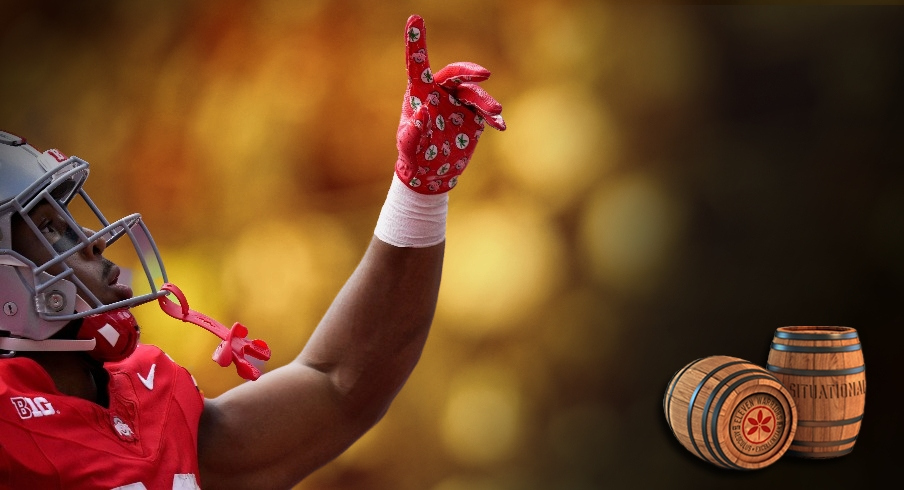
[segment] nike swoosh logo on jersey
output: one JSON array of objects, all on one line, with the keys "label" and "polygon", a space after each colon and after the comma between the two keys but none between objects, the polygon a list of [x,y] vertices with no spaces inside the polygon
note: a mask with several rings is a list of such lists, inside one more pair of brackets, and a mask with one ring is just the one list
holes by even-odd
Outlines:
[{"label": "nike swoosh logo on jersey", "polygon": [[150,369],[146,378],[141,375],[140,373],[136,373],[138,378],[145,387],[149,390],[153,390],[154,381],[156,364],[153,364]]}]

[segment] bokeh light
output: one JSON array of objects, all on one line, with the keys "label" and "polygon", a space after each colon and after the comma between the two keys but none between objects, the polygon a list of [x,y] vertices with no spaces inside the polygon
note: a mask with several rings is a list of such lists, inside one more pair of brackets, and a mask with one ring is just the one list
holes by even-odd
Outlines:
[{"label": "bokeh light", "polygon": [[581,86],[565,84],[561,86],[535,87],[514,100],[506,112],[513,120],[520,123],[506,132],[506,138],[492,140],[499,146],[500,162],[507,177],[504,181],[507,185],[516,185],[537,196],[537,200],[556,210],[568,209],[617,161],[618,140],[603,101],[594,93]]},{"label": "bokeh light", "polygon": [[541,210],[534,209],[531,202],[520,199],[452,210],[463,219],[449,223],[447,237],[448,249],[437,315],[446,324],[467,335],[480,336],[515,328],[534,312],[529,306],[542,303],[559,288],[563,280],[566,264],[565,249],[554,227]]},{"label": "bokeh light", "polygon": [[630,176],[613,180],[599,186],[588,198],[584,212],[580,235],[582,249],[586,255],[585,263],[595,277],[615,288],[629,291],[646,289],[669,262],[670,256],[680,244],[682,228],[682,213],[679,201],[665,190],[662,185],[645,176]]},{"label": "bokeh light", "polygon": [[449,390],[448,400],[442,423],[443,442],[455,459],[469,465],[491,465],[512,456],[518,444],[518,436],[521,432],[522,416],[521,400],[515,374],[503,366],[480,365],[467,367],[455,377]]}]

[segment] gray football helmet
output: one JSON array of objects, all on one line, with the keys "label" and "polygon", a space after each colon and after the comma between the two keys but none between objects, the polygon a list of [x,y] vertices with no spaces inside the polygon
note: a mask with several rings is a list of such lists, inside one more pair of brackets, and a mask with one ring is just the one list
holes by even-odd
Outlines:
[{"label": "gray football helmet", "polygon": [[[77,157],[67,156],[56,150],[39,151],[18,136],[0,130],[0,351],[92,351],[96,340],[58,339],[50,338],[71,321],[91,316],[102,325],[107,321],[103,315],[110,316],[110,323],[134,306],[154,300],[166,294],[160,287],[168,281],[159,252],[140,215],[132,214],[112,222],[108,221],[83,189],[89,170],[89,163]],[[106,253],[113,247],[118,253],[123,247],[114,247],[120,243],[128,243],[137,257],[134,270],[142,269],[146,285],[138,283],[143,293],[106,305],[87,288],[66,263],[67,258],[95,244],[100,240],[106,241]],[[49,203],[67,223],[68,246],[54,248],[28,213],[43,203]],[[50,258],[44,263],[36,264],[12,248],[12,222],[22,220],[41,242]],[[73,216],[73,206],[89,218],[96,231],[83,228]]]}]

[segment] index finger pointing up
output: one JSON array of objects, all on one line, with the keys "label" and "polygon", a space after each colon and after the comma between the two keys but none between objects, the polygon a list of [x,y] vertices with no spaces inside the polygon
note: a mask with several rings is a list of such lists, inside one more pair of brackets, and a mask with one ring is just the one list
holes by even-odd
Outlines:
[{"label": "index finger pointing up", "polygon": [[433,75],[431,71],[427,54],[426,39],[426,32],[423,19],[417,15],[411,15],[406,24],[406,47],[407,71],[410,82],[416,87],[419,83],[429,85],[433,85]]}]

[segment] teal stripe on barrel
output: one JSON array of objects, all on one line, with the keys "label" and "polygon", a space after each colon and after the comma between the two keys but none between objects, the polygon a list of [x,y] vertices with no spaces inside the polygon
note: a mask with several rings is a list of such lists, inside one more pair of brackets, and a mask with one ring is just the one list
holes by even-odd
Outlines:
[{"label": "teal stripe on barrel", "polygon": [[809,427],[835,427],[858,423],[863,419],[863,415],[849,419],[843,420],[824,420],[820,421],[808,420],[798,420],[798,426]]},{"label": "teal stripe on barrel", "polygon": [[785,368],[769,364],[767,364],[767,369],[772,372],[782,374],[798,376],[845,376],[865,372],[865,367],[863,365],[851,368],[829,370],[825,369],[817,370],[795,369]]},{"label": "teal stripe on barrel", "polygon": [[835,352],[849,352],[859,350],[861,348],[860,344],[856,344],[836,346],[802,346],[773,343],[771,348],[778,350],[790,352],[830,353]]}]

